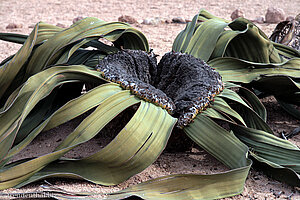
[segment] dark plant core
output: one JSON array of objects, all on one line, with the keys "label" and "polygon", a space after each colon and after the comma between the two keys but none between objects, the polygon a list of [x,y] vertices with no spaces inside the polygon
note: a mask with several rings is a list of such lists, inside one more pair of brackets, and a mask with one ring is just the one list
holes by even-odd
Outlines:
[{"label": "dark plant core", "polygon": [[102,60],[101,59],[96,69],[99,71],[103,72],[103,77],[108,80],[116,83],[120,84],[122,88],[131,90],[133,94],[145,100],[153,103],[161,107],[166,109],[171,115],[175,108],[174,102],[162,91],[158,89],[153,86],[153,77],[155,77],[157,73],[157,61],[155,55],[151,53],[149,54],[143,51],[139,50],[122,50],[115,54],[111,54],[107,56]]},{"label": "dark plant core", "polygon": [[178,125],[181,127],[188,125],[197,114],[205,109],[213,99],[215,95],[219,94],[223,89],[222,76],[203,61],[188,54],[182,53],[169,52],[164,55],[158,65],[157,72],[157,76],[155,77],[154,86],[162,91],[175,102],[175,112],[178,118]]},{"label": "dark plant core", "polygon": [[158,65],[154,54],[138,50],[123,50],[113,54],[109,55],[100,61],[96,69],[102,72],[103,77],[108,80],[119,84],[122,88],[127,89],[140,98],[155,104],[165,109],[171,114],[178,118],[177,126],[182,128],[191,123],[198,113],[202,112],[209,104],[213,100],[214,96],[218,94],[222,91],[223,87],[222,79],[219,73],[209,66],[203,61],[187,54],[181,53],[170,52],[164,55]]}]

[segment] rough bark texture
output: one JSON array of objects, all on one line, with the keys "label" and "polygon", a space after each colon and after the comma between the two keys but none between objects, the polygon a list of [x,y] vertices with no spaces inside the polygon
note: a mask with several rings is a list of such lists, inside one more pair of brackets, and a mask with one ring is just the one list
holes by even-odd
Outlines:
[{"label": "rough bark texture", "polygon": [[210,101],[212,101],[214,96],[220,92],[223,88],[222,78],[218,72],[217,72],[203,61],[190,55],[176,52],[169,52],[164,55],[158,65],[157,76],[155,77],[154,86],[162,91],[175,102],[176,107],[175,112],[176,117],[179,117],[178,124],[179,127],[183,127],[189,124],[196,115],[208,106]]},{"label": "rough bark texture", "polygon": [[125,89],[130,89],[132,93],[145,100],[156,104],[164,108],[176,117],[178,117],[178,127],[182,128],[190,123],[196,115],[206,108],[213,99],[213,97],[223,89],[223,85],[220,74],[210,67],[205,62],[190,55],[181,53],[170,52],[164,55],[159,64],[157,66],[155,55],[151,53],[147,53],[139,50],[122,50],[115,54],[111,54],[100,61],[96,69],[102,72],[104,77],[111,81],[119,84]]},{"label": "rough bark texture", "polygon": [[155,55],[151,53],[149,54],[145,52],[138,50],[122,50],[115,54],[110,55],[101,60],[96,68],[99,71],[103,72],[103,77],[113,82],[118,83],[125,89],[130,89],[132,93],[145,100],[153,103],[166,109],[169,113],[173,113],[175,106],[172,100],[165,93],[151,85],[153,83],[151,77],[155,77],[157,73],[157,65]]}]

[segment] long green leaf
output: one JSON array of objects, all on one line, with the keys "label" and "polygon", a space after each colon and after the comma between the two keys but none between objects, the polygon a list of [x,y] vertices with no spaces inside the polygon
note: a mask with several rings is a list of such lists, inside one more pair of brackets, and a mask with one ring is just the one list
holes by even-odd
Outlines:
[{"label": "long green leaf", "polygon": [[[300,149],[295,145],[286,140],[284,140],[266,132],[254,129],[232,124],[233,129],[235,134],[239,139],[249,146],[252,155],[255,159],[263,164],[270,166],[264,169],[268,170],[270,167],[274,168],[270,171],[274,173],[267,172],[271,176],[287,183],[295,186],[299,186],[300,182],[298,174],[300,170],[300,164],[299,160],[300,156]],[[286,172],[287,176],[281,175],[277,175],[278,172]]]},{"label": "long green leaf", "polygon": [[[138,110],[129,122],[116,137],[114,140],[103,149],[89,157],[79,160],[65,160],[52,163],[36,174],[30,179],[18,186],[23,185],[41,178],[65,175],[68,175],[74,177],[80,177],[100,184],[111,185],[117,184],[127,179],[131,176],[141,171],[150,165],[158,156],[164,148],[168,139],[172,129],[177,120],[173,118],[164,110],[152,104],[141,101],[141,104]],[[115,112],[103,103],[97,114],[95,113],[96,120],[91,124],[87,121],[80,123],[90,129],[98,129],[92,132],[95,133],[102,127],[106,120],[102,121],[108,116],[113,117],[110,112]],[[72,134],[78,130],[78,127],[61,145],[59,148],[66,145],[70,145],[69,140],[75,143],[83,139],[86,140],[86,136],[91,137],[91,132],[86,130],[81,134],[85,135]],[[107,100],[109,104],[113,104],[109,98]],[[73,135],[77,135],[80,137],[73,137]],[[118,106],[123,108],[124,106]]]},{"label": "long green leaf", "polygon": [[248,160],[247,166],[226,172],[218,174],[206,175],[194,175],[190,174],[182,175],[171,175],[151,180],[128,188],[118,192],[113,193],[106,199],[121,199],[132,196],[138,196],[144,199],[151,200],[161,199],[176,200],[187,199],[185,200],[208,199],[216,199],[233,196],[242,192],[244,187],[244,184],[252,162]]},{"label": "long green leaf", "polygon": [[295,78],[286,76],[278,75],[267,75],[263,77],[260,80],[252,82],[252,85],[259,90],[273,95],[280,99],[284,99],[284,101],[288,103],[300,105],[300,82],[299,78]]},{"label": "long green leaf", "polygon": [[267,63],[256,63],[234,58],[228,57],[223,58],[217,58],[212,60],[207,63],[215,68],[221,74],[224,81],[230,81],[244,83],[249,83],[254,80],[258,80],[261,76],[266,75],[285,75],[294,77],[298,77],[300,75],[299,66],[300,58],[294,59],[281,63],[276,64],[272,63],[273,64]]},{"label": "long green leaf", "polygon": [[[126,39],[128,34],[135,38],[135,42],[131,42],[132,46],[138,43],[140,49],[148,51],[148,44],[144,36],[138,31],[132,28],[128,25],[124,23],[116,22],[105,22],[96,18],[86,18],[75,24],[74,24],[69,28],[59,32],[55,34],[36,49],[28,65],[26,72],[29,75],[35,74],[43,69],[47,66],[53,64],[58,60],[61,55],[62,49],[67,46],[78,42],[85,38],[96,37],[103,37],[109,40],[114,41],[121,39],[123,34]],[[132,47],[136,49],[136,46]]]},{"label": "long green leaf", "polygon": [[[227,131],[221,127],[209,118],[205,116],[199,115],[195,119],[195,121],[184,129],[188,136],[200,146],[223,163],[232,169],[246,166],[247,161],[246,157],[248,149],[246,145],[245,145],[236,138],[233,133]],[[236,149],[233,152],[232,149]]]},{"label": "long green leaf", "polygon": [[241,34],[237,35],[234,39],[230,38],[231,40],[227,47],[224,55],[229,57],[233,57],[253,62],[266,63],[277,63],[282,61],[277,51],[270,40],[263,35],[259,28],[249,21],[243,18],[238,18],[229,24],[229,27],[234,31],[241,31]]},{"label": "long green leaf", "polygon": [[20,44],[24,44],[24,43],[26,40],[28,36],[26,35],[21,34],[9,33],[0,33],[0,40],[11,42],[17,43]]},{"label": "long green leaf", "polygon": [[173,43],[172,50],[176,52],[185,52],[188,45],[193,35],[195,28],[198,17],[198,15],[197,15],[193,18],[192,22],[189,22],[184,30],[180,32],[176,38],[175,39]]},{"label": "long green leaf", "polygon": [[0,99],[15,78],[15,77],[29,57],[33,48],[37,35],[38,27],[38,23],[22,47],[13,58],[2,66],[0,66],[0,89],[1,87],[0,94]]},{"label": "long green leaf", "polygon": [[249,90],[245,88],[241,87],[239,90],[239,94],[247,100],[247,101],[251,106],[256,113],[266,122],[267,120],[267,114],[266,109],[262,103],[259,99],[254,93]]},{"label": "long green leaf", "polygon": [[217,98],[216,96],[212,105],[212,109],[213,108],[219,111],[220,112],[226,113],[227,114],[235,118],[236,120],[237,118],[239,122],[245,125],[246,125],[242,117],[226,103],[226,101],[221,98],[220,99],[217,95]]},{"label": "long green leaf", "polygon": [[66,66],[64,67],[59,67],[51,68],[36,75],[29,78],[20,91],[14,101],[14,104],[0,114],[0,145],[1,149],[0,154],[0,159],[2,160],[8,151],[11,146],[16,135],[21,125],[27,116],[30,112],[40,100],[47,96],[55,87],[66,82],[74,81],[78,81],[78,80],[90,82],[97,80],[98,82],[102,80],[100,76],[100,72],[90,70],[84,66]]},{"label": "long green leaf", "polygon": [[183,52],[185,52],[192,55],[205,61],[208,61],[214,49],[214,47],[220,35],[224,30],[224,29],[227,25],[227,23],[217,20],[215,20],[211,19],[201,24],[195,31],[185,51]]},{"label": "long green leaf", "polygon": [[[124,91],[119,93],[118,93],[105,100],[105,103],[99,107],[77,127],[65,141],[68,141],[73,135],[77,135],[79,137],[75,137],[73,141],[71,141],[72,145],[65,146],[61,145],[62,148],[55,151],[51,153],[14,166],[0,172],[0,189],[7,188],[14,186],[10,184],[16,184],[16,180],[18,185],[28,179],[28,174],[35,173],[39,171],[47,165],[63,156],[66,153],[75,147],[82,143],[87,141],[97,134],[105,125],[110,120],[123,110],[130,106],[139,102],[129,91]],[[100,122],[102,124],[97,124]]]},{"label": "long green leaf", "polygon": [[43,130],[47,130],[57,126],[66,122],[80,115],[94,107],[97,106],[107,98],[112,95],[116,93],[121,91],[121,88],[115,84],[110,83],[101,85],[94,89],[89,91],[85,94],[82,95],[74,100],[70,101],[59,109],[29,133],[27,133],[27,137],[18,144],[11,148],[6,158],[10,158],[23,149]]}]

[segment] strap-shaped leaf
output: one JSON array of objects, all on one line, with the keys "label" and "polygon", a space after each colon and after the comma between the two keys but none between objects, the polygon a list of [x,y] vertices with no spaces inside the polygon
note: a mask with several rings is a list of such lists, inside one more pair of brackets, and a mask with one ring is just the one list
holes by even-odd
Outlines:
[{"label": "strap-shaped leaf", "polygon": [[[251,105],[252,109],[266,122],[267,118],[267,114],[266,109],[260,100],[254,93],[247,89],[243,87],[240,87],[239,92],[240,95],[245,98],[247,102]],[[246,119],[248,118],[246,117],[245,117]]]},{"label": "strap-shaped leaf", "polygon": [[285,45],[278,43],[272,42],[275,48],[278,50],[279,54],[280,54],[286,57],[291,58],[300,57],[300,52],[286,45]]},{"label": "strap-shaped leaf", "polygon": [[[80,124],[71,134],[61,145],[61,149],[55,151],[49,154],[24,162],[12,167],[7,166],[5,170],[0,171],[0,188],[2,189],[12,187],[12,183],[16,184],[14,180],[18,180],[18,184],[24,181],[28,178],[27,174],[35,173],[43,168],[50,163],[58,159],[70,150],[82,143],[87,141],[97,134],[106,124],[118,114],[128,107],[141,101],[137,99],[128,91],[123,91],[111,96],[104,101],[103,105],[101,105],[90,115],[84,120]],[[64,146],[66,142],[70,140],[71,137],[71,145]],[[72,141],[72,136],[77,135]]]},{"label": "strap-shaped leaf", "polygon": [[[251,165],[251,161],[246,159],[247,147],[241,143],[238,139],[231,140],[235,136],[221,128],[208,118],[204,116],[198,116],[194,123],[184,129],[190,137],[194,139],[198,144],[207,141],[203,146],[207,146],[207,150],[215,148],[215,150],[211,150],[216,152],[222,147],[213,145],[219,140],[207,140],[207,138],[213,138],[216,134],[223,138],[218,141],[222,141],[219,145],[226,148],[226,144],[231,148],[236,148],[234,155],[228,155],[230,160],[235,162],[228,165],[235,166],[239,169],[237,169],[220,174],[212,175],[173,175],[159,178],[134,186],[113,194],[108,199],[116,199],[123,198],[134,195],[147,199],[205,199],[220,198],[233,195],[241,192],[247,175]],[[215,154],[224,154],[226,151],[222,149],[222,150]],[[205,139],[201,140],[203,136]]]},{"label": "strap-shaped leaf", "polygon": [[11,42],[13,42],[19,44],[24,44],[24,43],[26,40],[28,36],[26,35],[21,34],[9,33],[0,33],[0,40]]},{"label": "strap-shaped leaf", "polygon": [[63,67],[59,67],[51,68],[36,75],[28,79],[28,80],[20,90],[14,101],[14,103],[0,114],[0,145],[1,149],[0,154],[1,161],[8,151],[11,146],[16,135],[21,125],[27,116],[30,112],[40,100],[49,95],[52,90],[57,86],[66,82],[79,81],[77,80],[85,81],[89,82],[94,80],[101,81],[100,72],[90,70],[84,66],[67,66]]},{"label": "strap-shaped leaf", "polygon": [[27,137],[18,144],[11,148],[6,158],[7,159],[19,152],[23,149],[43,130],[47,130],[57,126],[66,122],[84,113],[94,107],[97,106],[107,98],[112,95],[122,90],[118,85],[110,83],[101,85],[94,89],[89,91],[86,93],[75,99],[70,101],[59,109],[48,118],[36,127],[30,132],[26,133]]},{"label": "strap-shaped leaf", "polygon": [[32,57],[28,65],[26,72],[29,76],[40,71],[45,67],[52,64],[57,60],[61,53],[61,50],[68,45],[78,42],[85,38],[96,37],[103,37],[111,41],[115,41],[122,37],[122,34],[129,34],[135,37],[135,41],[139,44],[140,49],[148,51],[148,44],[146,38],[138,31],[134,29],[127,24],[119,22],[105,22],[96,18],[86,18],[73,25],[69,28],[59,32],[54,35],[37,48]]},{"label": "strap-shaped leaf", "polygon": [[[37,37],[36,43],[38,44],[46,40],[52,36],[56,33],[62,30],[63,30],[63,28],[49,24],[43,22],[39,22],[38,33],[38,39]],[[13,33],[0,33],[0,40],[17,43],[20,44],[24,44],[26,40],[28,37],[28,35],[19,34]]]},{"label": "strap-shaped leaf", "polygon": [[242,124],[246,125],[242,117],[226,103],[226,101],[219,97],[215,97],[214,101],[212,105],[212,109],[213,108],[219,111],[220,112],[226,113],[227,114],[236,119]]},{"label": "strap-shaped leaf", "polygon": [[224,29],[227,25],[227,23],[217,20],[212,19],[205,22],[204,22],[199,26],[198,26],[193,35],[185,51],[184,52],[206,61],[209,59],[214,49],[216,43],[220,35],[224,30]]},{"label": "strap-shaped leaf", "polygon": [[[225,88],[218,96],[219,97],[225,98],[243,105],[247,107],[249,107],[249,105],[235,92],[229,89]],[[232,87],[236,87],[238,86],[239,88],[242,86],[236,85],[229,82],[227,82],[226,85],[230,83],[230,84],[232,84]]]},{"label": "strap-shaped leaf", "polygon": [[59,32],[65,29],[63,29],[63,28],[49,24],[42,22],[39,23],[38,36],[36,42],[36,44],[40,44],[46,41],[54,35]]},{"label": "strap-shaped leaf", "polygon": [[[298,186],[300,182],[299,176],[298,174],[300,169],[299,158],[300,154],[299,152],[299,148],[288,141],[279,138],[270,133],[263,131],[251,128],[246,127],[238,124],[223,117],[218,116],[209,112],[207,116],[221,120],[230,124],[232,129],[237,137],[245,144],[250,148],[250,152],[252,157],[256,160],[256,165],[260,166],[262,170],[266,171],[268,175],[277,179],[277,180],[284,181],[291,185]],[[210,110],[211,108],[207,109]]]},{"label": "strap-shaped leaf", "polygon": [[218,174],[206,175],[194,175],[190,174],[182,175],[171,175],[151,180],[128,188],[118,192],[112,193],[107,199],[121,199],[131,196],[138,196],[144,199],[151,200],[161,199],[176,200],[187,199],[185,200],[204,199],[217,199],[225,197],[233,196],[242,192],[244,187],[244,184],[252,162],[249,159],[247,162],[247,166],[236,169],[226,172]]},{"label": "strap-shaped leaf", "polygon": [[[101,54],[98,53],[100,52],[95,50],[93,51],[82,49],[77,49],[79,50],[75,51],[69,59],[67,63],[67,64],[74,65],[84,65],[92,67],[94,67],[99,64],[99,60],[103,59],[105,56]],[[92,63],[94,64],[91,64]]]},{"label": "strap-shaped leaf", "polygon": [[[217,96],[223,98],[223,99],[232,101],[237,103],[239,106],[236,107],[235,110],[242,118],[246,124],[247,126],[261,130],[263,130],[267,132],[272,133],[272,131],[270,127],[266,124],[265,115],[266,117],[266,112],[265,108],[254,94],[245,88],[241,87],[239,87],[240,91],[242,95],[240,96],[235,92],[229,89],[225,88],[223,92]],[[242,99],[243,95],[247,98]],[[247,103],[244,102],[246,101]]]},{"label": "strap-shaped leaf", "polygon": [[[209,118],[205,116],[198,115],[193,123],[183,129],[191,139],[208,152],[215,157],[220,161],[232,169],[245,166],[247,165],[246,156],[248,149],[246,145],[239,141],[233,133],[227,131],[221,127]],[[232,149],[236,149],[233,152]]]},{"label": "strap-shaped leaf", "polygon": [[63,64],[67,63],[68,59],[72,56],[72,54],[82,46],[98,38],[94,38],[92,37],[90,38],[84,39],[76,44],[72,46],[71,47],[69,50],[61,49],[62,53],[60,53],[58,61],[56,61],[56,64]]},{"label": "strap-shaped leaf", "polygon": [[194,32],[196,26],[197,18],[198,20],[198,15],[197,15],[193,18],[192,22],[189,22],[184,30],[180,32],[176,38],[175,39],[173,43],[172,50],[176,52],[185,52],[188,45],[189,44]]},{"label": "strap-shaped leaf", "polygon": [[267,63],[256,63],[243,60],[235,58],[227,57],[222,58],[217,58],[212,60],[207,63],[215,68],[221,74],[224,81],[230,81],[244,83],[249,83],[254,80],[261,78],[261,75],[284,75],[288,76],[297,77],[300,75],[299,66],[300,58],[295,58],[285,62],[277,64],[271,63],[273,64]]},{"label": "strap-shaped leaf", "polygon": [[215,46],[215,48],[211,55],[210,60],[211,60],[218,57],[223,57],[225,54],[226,49],[228,45],[231,41],[233,39],[240,34],[246,33],[245,32],[249,29],[246,29],[242,31],[237,31],[227,30],[221,33],[221,34]]},{"label": "strap-shaped leaf", "polygon": [[223,121],[229,120],[233,123],[237,123],[234,120],[223,113],[216,110],[210,107],[208,108],[200,114],[203,115],[210,117],[214,119],[220,119],[225,120]]},{"label": "strap-shaped leaf", "polygon": [[[80,160],[65,160],[52,163],[34,175],[27,181],[23,182],[20,186],[39,179],[47,177],[66,175],[73,177],[80,177],[100,184],[109,185],[117,184],[140,172],[154,162],[164,148],[169,137],[171,131],[177,120],[173,118],[164,110],[152,104],[141,101],[141,105],[133,117],[111,143],[110,143],[103,149],[91,156]],[[102,121],[113,112],[104,102],[98,113],[95,113],[96,120],[92,123],[88,123],[89,119],[82,122],[79,126],[84,126],[89,129],[98,129],[102,127]],[[89,139],[93,135],[85,128],[81,135],[74,134],[80,128],[78,128],[65,140],[67,141],[74,137],[73,142],[86,141],[87,135]],[[61,147],[69,144],[68,142],[62,142]],[[110,103],[112,99],[107,99],[108,103]],[[77,135],[77,138],[71,135]],[[110,111],[107,113],[107,108]]]},{"label": "strap-shaped leaf", "polygon": [[39,125],[48,116],[49,116],[53,109],[52,104],[54,103],[54,99],[56,95],[56,90],[54,90],[50,95],[40,101],[30,112],[22,123],[14,140],[14,145],[19,143],[27,136],[29,132]]},{"label": "strap-shaped leaf", "polygon": [[234,31],[241,31],[241,34],[232,39],[228,45],[225,52],[225,56],[238,58],[241,59],[253,62],[266,63],[272,63],[276,62],[277,63],[282,61],[277,51],[270,40],[260,31],[260,29],[251,22],[243,18],[238,18],[229,24],[229,27]]},{"label": "strap-shaped leaf", "polygon": [[254,160],[254,166],[263,171],[268,176],[280,181],[283,181],[289,184],[289,185],[298,187],[300,184],[299,174],[297,174],[294,170],[289,168],[290,167],[283,167],[277,164],[263,158],[255,154],[255,152],[250,152],[251,158],[255,159]]},{"label": "strap-shaped leaf", "polygon": [[[107,124],[121,111],[130,106],[139,102],[138,98],[134,98],[134,95],[130,95],[130,91],[126,90],[125,91],[121,91],[111,96],[98,106],[96,110],[88,117],[84,119],[81,126],[77,127],[76,130],[67,136],[56,149],[57,150],[68,147],[68,146],[72,146],[83,141],[87,140],[87,138],[91,139],[93,137]],[[91,124],[95,124],[92,128]]]},{"label": "strap-shaped leaf", "polygon": [[189,137],[206,150],[219,159],[228,166],[235,169],[224,173],[209,175],[194,175],[190,174],[186,175],[172,175],[155,179],[133,186],[121,191],[113,193],[107,199],[118,199],[128,197],[134,195],[146,199],[168,199],[173,200],[186,199],[190,200],[195,199],[215,199],[233,195],[240,193],[243,189],[245,180],[249,171],[252,162],[246,158],[247,154],[248,148],[242,143],[231,133],[220,127],[207,117],[203,115],[198,115],[193,123],[184,129]]},{"label": "strap-shaped leaf", "polygon": [[58,110],[56,111],[51,120],[47,125],[45,129],[46,130],[48,130],[55,127],[60,125],[84,113],[94,107],[99,105],[104,100],[108,97],[122,90],[117,84],[111,83],[107,83],[109,84],[104,84],[99,86],[75,99],[70,101]]},{"label": "strap-shaped leaf", "polygon": [[38,28],[38,24],[37,24],[27,40],[17,53],[10,61],[6,63],[2,66],[0,66],[0,89],[1,87],[0,94],[0,99],[15,78],[15,77],[21,69],[21,68],[30,56],[31,52],[33,49],[34,45],[37,35]]},{"label": "strap-shaped leaf", "polygon": [[[273,168],[271,172],[267,173],[273,177],[286,182],[292,185],[299,186],[300,181],[298,174],[300,170],[300,149],[295,145],[286,140],[284,140],[264,131],[262,131],[233,124],[232,123],[232,127],[236,136],[248,146],[249,146],[252,156],[260,162],[269,166],[264,170],[268,170],[271,166]],[[278,172],[286,172],[287,176],[281,175],[277,175]]]},{"label": "strap-shaped leaf", "polygon": [[[298,104],[299,106],[300,98],[300,83],[299,78],[295,78],[287,76],[279,75],[265,75],[267,76],[263,76],[260,80],[252,82],[252,85],[259,90],[273,95],[280,99],[284,99],[287,103]],[[293,76],[292,72],[290,75]]]}]

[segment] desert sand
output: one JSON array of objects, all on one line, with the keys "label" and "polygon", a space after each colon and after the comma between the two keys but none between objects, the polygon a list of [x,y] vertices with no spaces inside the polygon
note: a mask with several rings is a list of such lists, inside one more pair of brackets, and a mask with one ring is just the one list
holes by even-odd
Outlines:
[{"label": "desert sand", "polygon": [[[153,18],[158,17],[164,20],[170,20],[174,17],[183,17],[190,20],[202,8],[203,8],[220,17],[229,19],[232,12],[236,9],[242,9],[246,18],[253,19],[257,17],[264,16],[268,7],[282,8],[288,16],[296,16],[300,10],[300,0],[282,0],[254,0],[250,1],[240,0],[219,1],[215,0],[203,0],[199,1],[193,0],[154,1],[146,0],[139,1],[135,0],[112,1],[90,0],[46,0],[42,1],[32,0],[0,0],[0,32],[15,32],[25,34],[29,34],[35,24],[40,21],[56,25],[58,23],[67,27],[71,25],[74,18],[79,16],[86,17],[96,17],[108,21],[116,21],[122,15],[129,15],[140,21],[146,18]],[[153,178],[171,174],[186,173],[209,174],[227,170],[227,168],[204,151],[198,148],[193,148],[191,152],[177,153],[171,153],[163,152],[158,160],[141,173],[134,176],[125,182],[115,186],[105,187],[85,181],[64,179],[48,179],[50,183],[56,186],[69,191],[102,193],[116,191]],[[295,188],[269,178],[259,171],[251,169],[242,194],[227,199],[300,199],[299,188]],[[184,28],[186,24],[164,23],[155,26],[137,23],[132,25],[144,33],[149,40],[149,44],[156,54],[162,55],[171,50],[172,43],[178,33]],[[16,159],[40,155],[48,152],[56,146],[59,141],[72,131],[81,119],[79,118],[51,130],[43,133],[27,148],[20,153]],[[300,122],[285,114],[273,98],[263,99],[269,113],[268,120],[274,132],[278,134],[283,131],[288,132],[299,126]],[[70,157],[83,157],[101,148],[104,144],[101,138],[95,138],[88,144],[81,146],[69,153]],[[17,51],[21,45],[0,41],[0,61]],[[39,186],[45,183],[41,181],[24,187],[20,189],[8,189],[3,192],[24,192],[42,190]],[[276,24],[257,24],[269,36]],[[20,24],[22,28],[12,29],[5,29],[9,23]],[[299,146],[300,136],[294,136],[291,141]]]}]

